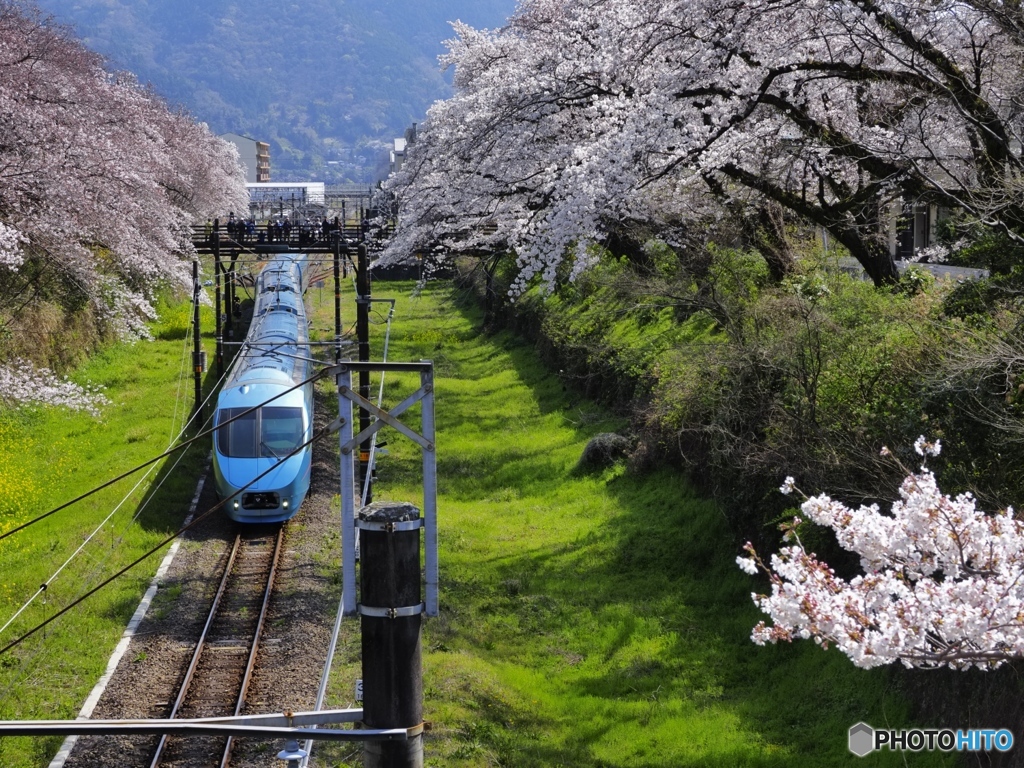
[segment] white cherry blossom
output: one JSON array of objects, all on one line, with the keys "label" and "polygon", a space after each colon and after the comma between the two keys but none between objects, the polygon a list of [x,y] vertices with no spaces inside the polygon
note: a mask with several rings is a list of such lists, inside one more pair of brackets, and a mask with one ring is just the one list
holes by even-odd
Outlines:
[{"label": "white cherry blossom", "polygon": [[479,31],[458,24],[443,63],[454,67],[455,96],[433,105],[401,172],[388,184],[399,200],[399,233],[385,259],[400,258],[416,248],[438,243],[471,254],[504,249],[517,255],[519,292],[531,280],[571,279],[588,265],[588,246],[630,221],[649,222],[655,230],[681,221],[697,227],[721,214],[721,204],[734,216],[755,218],[767,203],[828,231],[879,283],[897,279],[884,223],[904,202],[923,201],[956,206],[1015,238],[1024,237],[1024,192],[1020,143],[1022,89],[1019,74],[1024,55],[1020,13],[1002,4],[948,0],[866,0],[722,3],[705,0],[523,0],[505,28]]},{"label": "white cherry blossom", "polygon": [[1012,507],[992,515],[980,511],[970,493],[951,497],[941,492],[931,471],[923,468],[905,478],[888,515],[874,505],[852,509],[824,494],[807,499],[800,508],[809,521],[832,528],[840,545],[859,556],[863,574],[844,580],[814,554],[806,550],[792,526],[790,541],[765,563],[747,543],[748,556],[736,559],[741,568],[750,574],[757,567],[769,574],[771,593],[752,595],[755,603],[770,616],[771,624],[760,622],[753,630],[752,639],[759,644],[811,637],[824,646],[835,645],[858,666],[867,668],[899,661],[908,666],[993,667],[1024,654],[1024,524],[1015,518]]},{"label": "white cherry blossom", "polygon": [[[236,150],[189,116],[168,107],[156,94],[138,84],[130,75],[108,73],[100,57],[86,49],[72,34],[25,3],[0,0],[0,323],[8,330],[19,321],[18,312],[32,303],[41,281],[66,284],[91,304],[97,317],[127,337],[145,336],[145,321],[153,316],[150,300],[160,284],[190,285],[190,226],[226,210],[244,208],[248,199]],[[48,401],[60,390],[46,371],[28,372],[23,362],[0,361],[0,399]]]}]

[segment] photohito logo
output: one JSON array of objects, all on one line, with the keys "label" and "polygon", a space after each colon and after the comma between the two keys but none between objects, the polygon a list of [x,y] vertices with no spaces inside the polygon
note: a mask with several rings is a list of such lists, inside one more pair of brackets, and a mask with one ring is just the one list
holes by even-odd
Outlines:
[{"label": "photohito logo", "polygon": [[1012,732],[1007,729],[979,729],[963,730],[941,729],[918,729],[898,730],[876,729],[865,723],[859,722],[850,728],[848,734],[848,749],[855,755],[863,757],[874,751],[885,749],[893,751],[938,751],[983,752],[990,751],[1007,752],[1012,748],[1014,740]]}]

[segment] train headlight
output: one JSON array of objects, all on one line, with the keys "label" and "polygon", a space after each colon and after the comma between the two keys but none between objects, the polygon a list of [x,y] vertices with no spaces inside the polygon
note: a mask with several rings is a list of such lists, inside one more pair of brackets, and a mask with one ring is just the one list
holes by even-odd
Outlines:
[{"label": "train headlight", "polygon": [[286,510],[289,508],[289,501],[286,499],[282,501],[282,508]]},{"label": "train headlight", "polygon": [[233,500],[233,509],[238,510],[240,506],[240,503],[238,499]]}]

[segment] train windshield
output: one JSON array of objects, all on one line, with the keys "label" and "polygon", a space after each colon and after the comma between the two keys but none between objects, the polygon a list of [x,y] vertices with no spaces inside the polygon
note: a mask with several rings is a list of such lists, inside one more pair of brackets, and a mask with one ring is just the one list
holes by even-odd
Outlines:
[{"label": "train windshield", "polygon": [[261,456],[267,456],[284,457],[297,448],[302,442],[302,412],[300,408],[290,407],[277,407],[267,406],[261,409]]},{"label": "train windshield", "polygon": [[266,406],[246,414],[247,408],[233,408],[221,409],[218,413],[218,425],[233,419],[218,430],[217,444],[220,454],[232,458],[285,457],[302,443],[302,409],[295,407]]}]

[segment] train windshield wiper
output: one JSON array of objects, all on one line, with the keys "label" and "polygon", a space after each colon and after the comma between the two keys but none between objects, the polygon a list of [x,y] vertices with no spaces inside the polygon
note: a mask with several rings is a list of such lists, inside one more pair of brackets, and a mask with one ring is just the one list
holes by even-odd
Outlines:
[{"label": "train windshield wiper", "polygon": [[264,441],[260,442],[261,447],[267,451],[276,459],[281,460],[283,457],[280,455]]}]

